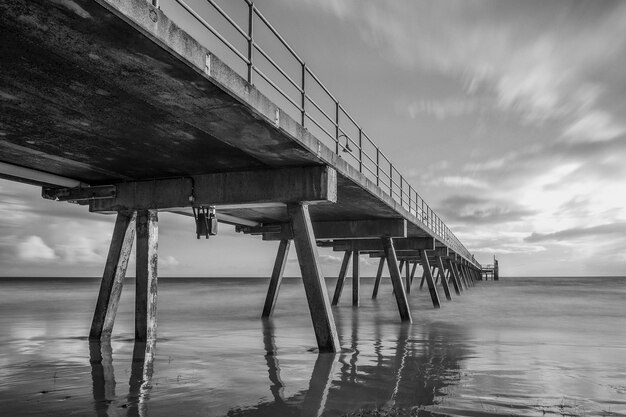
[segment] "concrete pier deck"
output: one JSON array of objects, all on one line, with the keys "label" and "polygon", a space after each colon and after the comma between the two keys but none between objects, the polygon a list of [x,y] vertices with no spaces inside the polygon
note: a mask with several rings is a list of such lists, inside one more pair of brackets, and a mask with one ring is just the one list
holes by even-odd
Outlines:
[{"label": "concrete pier deck", "polygon": [[[429,262],[430,252],[440,247],[468,280],[481,265],[398,172],[377,145],[369,156],[362,141],[371,141],[358,126],[358,138],[350,135],[338,119],[353,121],[337,100],[332,143],[315,135],[310,109],[317,105],[307,93],[304,80],[320,81],[302,64],[300,121],[249,82],[254,67],[249,51],[247,79],[233,70],[214,54],[212,45],[203,45],[180,28],[152,2],[141,0],[12,0],[0,5],[0,32],[3,58],[0,62],[0,176],[43,186],[43,197],[86,204],[95,212],[136,213],[145,220],[141,227],[156,228],[156,211],[165,210],[191,215],[193,207],[212,207],[219,221],[234,224],[245,233],[262,233],[267,240],[294,240],[299,256],[311,261],[301,269],[318,275],[315,250],[310,251],[309,243],[331,246],[337,251],[384,252],[394,264],[401,254],[418,257],[426,265],[429,284],[432,280]],[[272,28],[250,1],[250,22],[257,18]],[[392,273],[395,291],[401,292],[400,273]],[[156,266],[141,273],[156,280]],[[352,159],[339,150],[353,144]],[[151,253],[152,237],[146,237],[144,252]],[[255,47],[250,24],[247,40],[251,49]],[[128,229],[121,228],[120,240]]]}]

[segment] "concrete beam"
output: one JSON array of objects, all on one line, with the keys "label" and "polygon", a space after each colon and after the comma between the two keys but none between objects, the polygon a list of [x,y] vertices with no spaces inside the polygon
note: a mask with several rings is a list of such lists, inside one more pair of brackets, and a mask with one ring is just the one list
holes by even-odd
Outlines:
[{"label": "concrete beam", "polygon": [[251,171],[217,173],[170,179],[160,179],[119,183],[115,184],[116,190],[116,197],[90,201],[90,212],[108,211],[158,209],[168,209],[195,206],[203,206],[271,204],[279,205],[304,202],[308,204],[336,202],[337,196],[337,178],[335,169],[325,166],[306,167]]},{"label": "concrete beam", "polygon": [[[334,251],[344,251],[348,250],[357,251],[378,251],[385,250],[383,243],[380,239],[364,239],[360,240],[351,240],[345,241],[339,240],[333,241],[332,246]],[[429,250],[434,250],[434,238],[419,237],[417,238],[413,238],[393,239],[394,251],[394,258],[395,256],[395,251],[412,250],[420,250],[424,249]]]},{"label": "concrete beam", "polygon": [[[407,236],[407,221],[404,219],[370,219],[366,220],[349,220],[335,221],[313,222],[313,228],[316,240],[329,239],[368,239],[386,237],[399,238],[403,238]],[[282,224],[278,225],[269,225],[258,228],[239,228],[244,233],[263,233],[263,240],[279,240],[292,238],[292,232],[288,224]]]}]

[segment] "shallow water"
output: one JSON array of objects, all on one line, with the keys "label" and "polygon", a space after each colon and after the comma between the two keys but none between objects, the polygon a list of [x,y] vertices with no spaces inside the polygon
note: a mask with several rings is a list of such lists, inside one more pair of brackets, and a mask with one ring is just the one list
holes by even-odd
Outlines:
[{"label": "shallow water", "polygon": [[[126,281],[111,344],[89,345],[87,335],[100,281],[92,279],[4,279],[0,279],[0,415],[5,416],[134,416],[339,416],[362,409],[396,408],[422,415],[433,413],[469,416],[514,415],[626,415],[626,278],[511,278],[498,282],[482,282],[434,311],[426,290],[410,294],[414,324],[401,325],[388,278],[381,287],[378,300],[369,299],[373,282],[363,279],[362,304],[357,310],[350,306],[349,279],[340,306],[333,309],[343,350],[338,354],[318,354],[300,279],[285,279],[272,321],[259,320],[268,280],[250,279],[161,279],[159,283],[159,334],[153,364],[143,356],[144,346],[133,346],[133,280]],[[329,291],[335,280],[328,280]]]}]

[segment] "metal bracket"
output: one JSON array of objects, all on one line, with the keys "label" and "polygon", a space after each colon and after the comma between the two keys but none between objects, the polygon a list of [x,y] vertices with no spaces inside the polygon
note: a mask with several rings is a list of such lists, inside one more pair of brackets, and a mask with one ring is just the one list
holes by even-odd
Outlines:
[{"label": "metal bracket", "polygon": [[70,188],[42,187],[42,197],[49,200],[75,202],[79,203],[94,200],[113,198],[117,197],[117,188],[113,185],[105,185],[103,186],[80,187]]}]

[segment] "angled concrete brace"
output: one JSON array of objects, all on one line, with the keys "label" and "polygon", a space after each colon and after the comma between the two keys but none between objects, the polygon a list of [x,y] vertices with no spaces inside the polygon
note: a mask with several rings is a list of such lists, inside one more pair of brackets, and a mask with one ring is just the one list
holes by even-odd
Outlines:
[{"label": "angled concrete brace", "polygon": [[470,284],[468,280],[460,263],[459,262],[455,262],[454,265],[458,272],[458,274],[463,283],[466,289],[470,287]]},{"label": "angled concrete brace", "polygon": [[459,270],[464,280],[468,287],[474,286],[472,284],[472,282],[467,272],[467,270],[463,262],[460,262],[458,265]]},{"label": "angled concrete brace", "polygon": [[465,275],[465,278],[469,284],[470,285],[473,287],[474,285],[474,280],[469,272],[469,269],[465,263],[464,261],[462,264],[461,262],[461,270],[463,271],[463,275]]},{"label": "angled concrete brace", "polygon": [[379,261],[378,269],[377,272],[374,286],[372,295],[372,299],[375,299],[377,296],[380,284],[382,278],[382,274],[385,262],[385,257],[381,257]]},{"label": "angled concrete brace", "polygon": [[141,210],[137,212],[136,229],[137,242],[136,251],[136,289],[135,312],[135,340],[142,342],[155,340],[157,327],[156,316],[157,289],[158,237],[158,217],[157,210]]},{"label": "angled concrete brace", "polygon": [[337,305],[343,289],[346,274],[350,259],[352,255],[352,251],[345,251],[345,252],[340,271],[333,296],[332,305]]},{"label": "angled concrete brace", "polygon": [[[447,281],[446,274],[446,272],[449,272],[444,267],[443,261],[441,256],[437,256],[436,258],[436,262],[439,270],[442,281]],[[456,281],[453,277],[454,276],[450,275],[450,281],[452,282],[456,295],[460,295],[460,290],[458,285]]]},{"label": "angled concrete brace", "polygon": [[423,268],[426,275],[425,276],[433,304],[433,308],[440,308],[440,302],[436,287],[434,281],[428,257],[425,249],[420,250],[421,263]]},{"label": "angled concrete brace", "polygon": [[273,269],[263,310],[262,317],[270,317],[273,313],[283,276],[284,269],[286,264],[289,250],[291,244],[291,240],[285,239],[280,241],[279,247]]},{"label": "angled concrete brace", "polygon": [[426,281],[426,272],[424,268],[423,267],[423,271],[420,283],[420,290],[424,289],[423,288],[423,286]]},{"label": "angled concrete brace", "polygon": [[415,275],[418,264],[418,262],[414,262],[413,265],[410,276],[410,284],[411,286]]},{"label": "angled concrete brace", "polygon": [[450,301],[451,300],[451,296],[450,291],[443,267],[441,266],[440,262],[441,258],[436,256],[435,260],[436,264],[435,265],[438,272],[438,276],[441,281],[444,291],[447,300]]},{"label": "angled concrete brace", "polygon": [[456,287],[458,287],[461,293],[462,292],[464,291],[463,285],[460,278],[454,262],[448,258],[447,263],[448,267],[451,272],[451,275],[453,279],[456,283]]},{"label": "angled concrete brace", "polygon": [[123,283],[135,236],[135,230],[136,212],[118,212],[106,263],[90,331],[89,340],[94,341],[109,338],[111,335],[122,289]]},{"label": "angled concrete brace", "polygon": [[401,318],[402,321],[412,322],[410,310],[404,288],[402,284],[402,280],[398,266],[394,245],[392,238],[384,237],[386,238],[382,238],[382,244],[385,254],[391,278],[396,300]]},{"label": "angled concrete brace", "polygon": [[318,253],[307,204],[289,204],[287,207],[293,233],[296,250],[316,338],[320,352],[337,352],[340,348],[338,337],[322,271],[318,261]]}]

